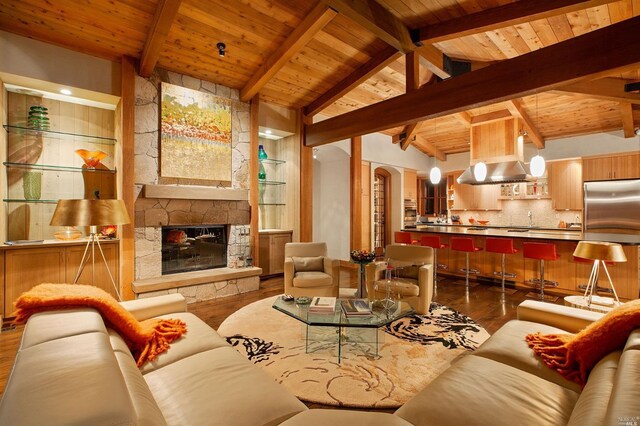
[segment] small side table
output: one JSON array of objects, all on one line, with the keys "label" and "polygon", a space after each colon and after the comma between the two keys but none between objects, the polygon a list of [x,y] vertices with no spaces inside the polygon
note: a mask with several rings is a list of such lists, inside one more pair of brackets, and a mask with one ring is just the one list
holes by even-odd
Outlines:
[{"label": "small side table", "polygon": [[352,259],[351,260],[352,263],[359,265],[359,281],[358,279],[359,287],[356,293],[356,298],[367,298],[366,281],[366,276],[365,269],[366,265],[373,262],[373,260],[369,261],[356,261]]},{"label": "small side table", "polygon": [[[566,296],[564,299],[565,305],[596,312],[607,313],[621,304],[617,302],[612,298],[605,298],[598,296],[592,296],[592,302],[589,306],[588,299],[583,296]],[[606,301],[610,301],[613,303],[609,304],[601,303]]]}]

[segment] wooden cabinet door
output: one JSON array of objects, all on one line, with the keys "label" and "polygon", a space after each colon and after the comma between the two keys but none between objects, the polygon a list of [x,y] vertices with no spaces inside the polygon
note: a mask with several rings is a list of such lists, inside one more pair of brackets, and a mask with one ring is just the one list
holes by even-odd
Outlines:
[{"label": "wooden cabinet door", "polygon": [[593,158],[583,159],[583,177],[584,181],[601,180],[607,180],[613,178],[612,173],[612,161],[611,157],[602,157],[600,158]]},{"label": "wooden cabinet door", "polygon": [[459,184],[457,180],[461,173],[454,173],[453,176],[453,193],[454,197],[453,201],[452,210],[464,210],[473,209],[475,205],[475,191],[473,185]]},{"label": "wooden cabinet door", "polygon": [[582,210],[583,199],[582,178],[582,164],[581,160],[568,160],[555,162],[549,164],[549,181],[550,193],[554,209],[559,210]]},{"label": "wooden cabinet door", "polygon": [[417,172],[409,170],[404,170],[404,199],[417,200]]},{"label": "wooden cabinet door", "polygon": [[611,166],[612,178],[615,179],[640,178],[640,154],[629,154],[631,155],[616,156],[611,158]]},{"label": "wooden cabinet door", "polygon": [[66,283],[64,248],[60,247],[54,248],[27,248],[23,249],[7,250],[5,254],[5,265],[6,269],[5,278],[5,314],[10,315],[15,309],[14,302],[22,293],[41,283]]},{"label": "wooden cabinet door", "polygon": [[[95,247],[95,265],[89,256],[78,282],[80,284],[86,284],[95,285],[113,296],[113,297],[118,298],[112,284],[107,270],[97,245]],[[65,248],[66,268],[66,282],[73,283],[81,262],[85,247],[84,245],[81,246],[73,246]],[[110,243],[101,245],[110,270],[116,285],[119,287],[119,274],[118,245]],[[92,264],[95,269],[94,277],[92,279]],[[88,253],[91,257],[91,246]]]},{"label": "wooden cabinet door", "polygon": [[291,233],[283,233],[279,234],[275,234],[271,235],[269,260],[270,266],[270,274],[279,274],[284,272],[284,258],[285,260],[284,252],[285,244],[291,242]]},{"label": "wooden cabinet door", "polygon": [[500,194],[500,185],[479,185],[477,186],[473,186],[473,208],[479,210],[500,210],[501,206],[501,202],[499,198]]}]

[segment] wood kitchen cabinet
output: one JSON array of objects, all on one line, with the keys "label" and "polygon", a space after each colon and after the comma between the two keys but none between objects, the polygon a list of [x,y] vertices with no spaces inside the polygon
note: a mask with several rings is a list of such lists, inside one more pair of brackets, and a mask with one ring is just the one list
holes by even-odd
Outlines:
[{"label": "wood kitchen cabinet", "polygon": [[582,210],[583,199],[582,178],[582,162],[579,158],[574,160],[558,161],[548,163],[549,187],[553,206],[555,210]]},{"label": "wood kitchen cabinet", "polygon": [[292,241],[292,230],[261,230],[259,233],[259,266],[263,269],[262,276],[280,274],[284,272],[284,249],[286,244]]},{"label": "wood kitchen cabinet", "polygon": [[404,172],[404,199],[417,200],[417,171],[405,169]]},{"label": "wood kitchen cabinet", "polygon": [[604,180],[636,178],[640,178],[640,154],[636,153],[627,153],[619,155],[583,158],[583,181]]},{"label": "wood kitchen cabinet", "polygon": [[[2,246],[0,254],[3,258],[4,270],[4,297],[3,301],[4,317],[9,316],[15,309],[14,302],[22,293],[41,283],[72,283],[79,267],[86,244],[85,240],[73,242],[54,242],[36,245],[24,246]],[[117,286],[119,274],[119,244],[117,240],[100,242]],[[95,284],[115,297],[115,293],[101,257],[96,246],[95,273]],[[91,284],[91,261],[88,262],[78,283],[85,284]]]},{"label": "wood kitchen cabinet", "polygon": [[[449,188],[449,192],[448,197],[450,210],[501,210],[500,198],[500,185],[478,185],[458,184],[457,179],[462,172],[456,172],[448,176]],[[450,199],[453,194],[453,200]]]}]

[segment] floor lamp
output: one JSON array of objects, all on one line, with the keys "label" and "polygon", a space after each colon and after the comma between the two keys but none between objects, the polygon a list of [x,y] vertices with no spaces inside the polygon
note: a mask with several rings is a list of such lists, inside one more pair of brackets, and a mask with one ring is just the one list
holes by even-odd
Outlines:
[{"label": "floor lamp", "polygon": [[97,227],[111,225],[123,225],[131,222],[123,200],[100,200],[72,199],[70,200],[59,200],[50,223],[51,226],[88,226],[90,230],[89,238],[73,284],[77,283],[87,262],[91,257],[92,271],[92,283],[95,283],[95,247],[97,246],[118,299],[122,301],[121,296],[100,245]]},{"label": "floor lamp", "polygon": [[621,245],[616,243],[588,241],[580,241],[574,251],[573,256],[594,261],[590,276],[583,297],[589,307],[591,306],[593,298],[593,293],[597,291],[597,285],[600,272],[600,265],[602,265],[618,305],[620,302],[606,265],[606,262],[626,262],[627,258]]}]

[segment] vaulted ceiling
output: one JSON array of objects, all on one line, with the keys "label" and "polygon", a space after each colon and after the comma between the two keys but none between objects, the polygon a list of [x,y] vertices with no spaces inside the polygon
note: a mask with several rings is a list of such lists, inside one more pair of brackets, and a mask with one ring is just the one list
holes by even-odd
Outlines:
[{"label": "vaulted ceiling", "polygon": [[[342,9],[341,5],[380,8],[409,29],[432,28],[458,22],[464,16],[515,3],[507,0],[352,0],[234,0],[3,0],[0,4],[0,29],[116,61],[124,55],[141,58],[145,68],[153,65],[236,88],[249,97],[258,89],[262,100],[293,108],[323,107],[312,111],[331,117],[404,94],[407,86],[405,57],[391,41]],[[430,33],[426,53],[420,55],[416,85],[435,83],[434,72],[443,78],[441,52],[452,58],[469,61],[475,69],[522,55],[640,15],[640,0],[582,1],[583,8],[573,8],[567,13],[535,15],[533,20],[507,21],[503,24],[461,32],[452,37]],[[640,125],[640,99],[622,99],[608,95],[605,89],[621,81],[608,80],[600,93],[591,87],[581,90],[544,92],[519,99],[520,112],[526,115],[541,138],[550,139],[573,135],[616,130]],[[420,123],[413,132],[415,146],[431,155],[468,151],[469,119],[503,111],[515,113],[513,104],[508,102],[470,109],[464,114],[452,114]],[[344,82],[346,78],[360,73],[359,84],[338,97],[322,104],[322,96]],[[640,81],[640,67],[608,77],[633,81]],[[221,41],[226,44],[226,57],[218,57],[216,44]],[[407,129],[397,127],[385,131],[392,135],[400,134]],[[520,0],[529,3],[542,0]]]}]

